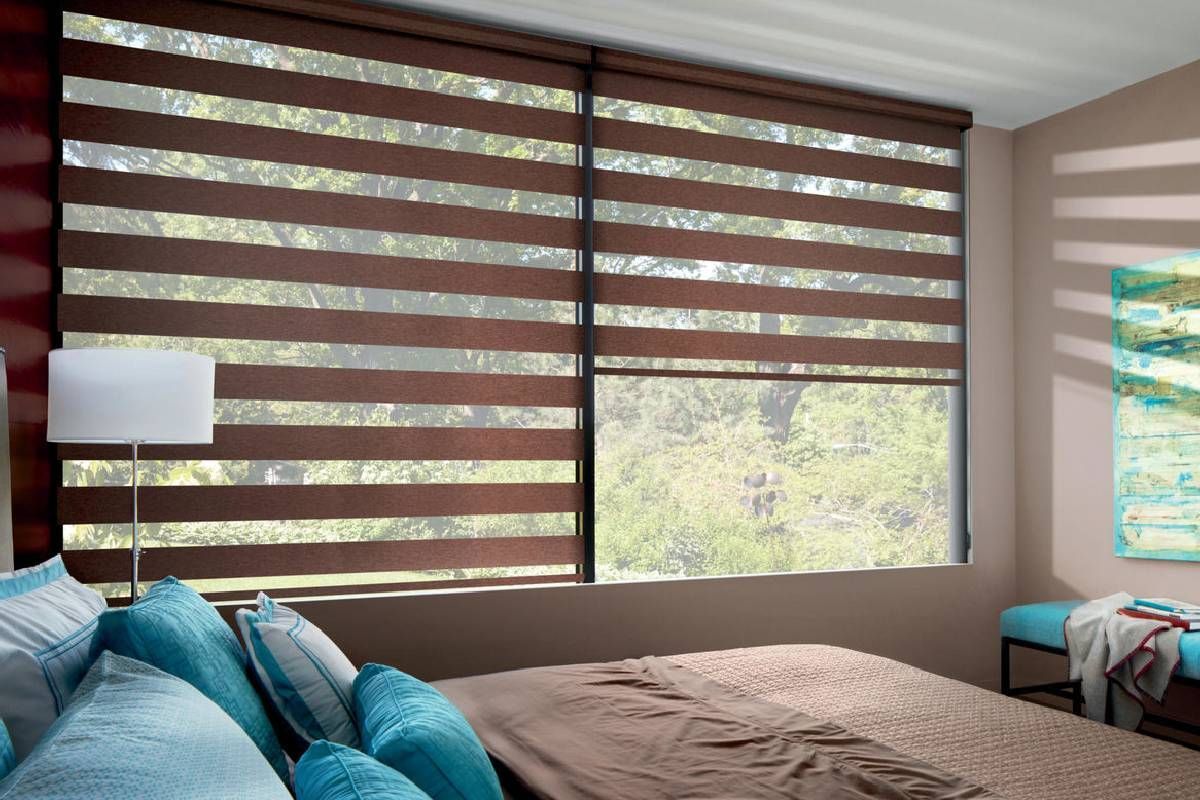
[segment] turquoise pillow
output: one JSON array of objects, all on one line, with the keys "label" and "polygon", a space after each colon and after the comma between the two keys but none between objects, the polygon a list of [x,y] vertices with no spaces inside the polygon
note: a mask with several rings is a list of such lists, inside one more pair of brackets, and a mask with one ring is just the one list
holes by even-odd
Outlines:
[{"label": "turquoise pillow", "polygon": [[0,783],[0,800],[62,800],[66,798],[136,798],[140,800],[227,800],[234,797],[261,800],[290,800],[289,791],[246,734],[218,706],[186,682],[142,662],[104,652],[87,673],[67,707],[26,759]]},{"label": "turquoise pillow", "polygon": [[390,767],[357,750],[324,740],[319,740],[311,744],[297,764],[295,774],[295,787],[297,800],[429,800],[429,796],[406,777]]},{"label": "turquoise pillow", "polygon": [[480,741],[467,721],[453,704],[434,687],[393,668],[377,664],[366,664],[353,683],[356,716],[363,750],[371,756],[404,774],[434,800],[501,800],[502,796],[497,775]]},{"label": "turquoise pillow", "polygon": [[145,662],[188,682],[217,704],[247,733],[280,776],[286,780],[289,772],[285,757],[260,699],[247,676],[245,655],[234,633],[212,606],[193,590],[172,576],[155,584],[130,607],[108,610],[100,617],[97,647]]},{"label": "turquoise pillow", "polygon": [[0,780],[2,780],[8,773],[12,771],[16,764],[14,747],[5,725],[2,719],[0,719]]}]

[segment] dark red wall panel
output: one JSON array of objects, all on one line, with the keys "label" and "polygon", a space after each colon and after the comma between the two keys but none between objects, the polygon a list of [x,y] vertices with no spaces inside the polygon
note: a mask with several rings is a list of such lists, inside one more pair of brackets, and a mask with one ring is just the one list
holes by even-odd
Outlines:
[{"label": "dark red wall panel", "polygon": [[45,442],[47,380],[47,355],[52,345],[53,261],[53,162],[51,104],[52,86],[50,65],[52,20],[47,5],[33,0],[0,0],[0,345],[7,349],[14,516],[14,547],[18,567],[36,561],[57,548],[51,524],[52,472],[51,452]]}]

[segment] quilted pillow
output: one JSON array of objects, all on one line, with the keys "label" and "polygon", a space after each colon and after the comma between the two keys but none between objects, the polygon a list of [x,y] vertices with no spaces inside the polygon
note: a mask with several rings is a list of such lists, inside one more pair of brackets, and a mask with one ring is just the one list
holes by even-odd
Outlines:
[{"label": "quilted pillow", "polygon": [[16,765],[15,753],[6,727],[2,720],[0,720],[0,780],[10,773]]},{"label": "quilted pillow", "polygon": [[393,668],[377,664],[366,664],[354,682],[355,709],[363,751],[404,774],[434,800],[501,800],[502,796],[497,775],[480,741],[467,721],[453,704],[434,687]]},{"label": "quilted pillow", "polygon": [[265,593],[259,593],[257,610],[238,609],[236,619],[252,665],[266,694],[289,725],[305,743],[323,739],[358,748],[359,739],[352,715],[352,685],[358,671],[332,640],[321,630],[292,609],[275,603]]},{"label": "quilted pillow", "polygon": [[97,646],[147,663],[188,682],[223,709],[249,736],[282,778],[287,779],[289,771],[283,752],[260,699],[247,675],[244,653],[234,633],[212,606],[193,590],[172,576],[155,584],[130,607],[106,611],[100,618]]},{"label": "quilted pillow", "polygon": [[91,664],[91,654],[98,618],[107,606],[103,598],[68,575],[60,557],[56,556],[40,565],[0,575],[0,711],[8,728],[17,761],[25,757],[59,714]]},{"label": "quilted pillow", "polygon": [[295,783],[297,800],[429,800],[429,796],[404,775],[361,752],[335,743],[319,740],[311,745],[296,766]]},{"label": "quilted pillow", "polygon": [[219,707],[187,683],[142,662],[105,652],[99,656],[67,707],[32,753],[0,784],[0,800],[62,800],[66,798],[137,798],[141,800],[224,800],[247,797],[256,800],[291,800],[286,787],[243,731]]}]

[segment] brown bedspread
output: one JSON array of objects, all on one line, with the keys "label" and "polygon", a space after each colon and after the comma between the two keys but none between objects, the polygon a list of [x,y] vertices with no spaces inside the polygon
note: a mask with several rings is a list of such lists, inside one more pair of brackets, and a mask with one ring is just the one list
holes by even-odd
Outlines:
[{"label": "brown bedspread", "polygon": [[531,796],[551,800],[595,798],[622,800],[741,798],[747,800],[873,798],[888,800],[985,800],[997,796],[960,777],[828,721],[729,688],[668,661],[651,657],[620,662],[540,668],[440,682],[437,686],[464,712],[491,755],[521,782]]},{"label": "brown bedspread", "polygon": [[892,660],[840,648],[817,645],[787,645],[672,656],[669,660],[740,692],[785,705],[840,726],[978,784],[1010,800],[1197,800],[1200,796],[1200,753],[938,676]]}]

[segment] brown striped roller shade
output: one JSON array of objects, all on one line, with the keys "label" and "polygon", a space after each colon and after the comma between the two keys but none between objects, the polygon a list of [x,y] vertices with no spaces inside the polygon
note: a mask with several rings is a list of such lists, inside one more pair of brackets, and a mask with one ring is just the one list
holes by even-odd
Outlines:
[{"label": "brown striped roller shade", "polygon": [[597,374],[734,378],[762,372],[772,377],[956,384],[963,364],[961,281],[963,277],[960,148],[963,119],[943,109],[912,109],[904,118],[881,112],[877,99],[851,94],[818,102],[784,82],[634,55],[600,51],[595,75],[596,229]]},{"label": "brown striped roller shade", "polygon": [[[584,544],[575,521],[584,499],[575,468],[585,449],[577,418],[584,396],[576,362],[583,337],[574,311],[584,292],[577,259],[583,229],[575,206],[585,184],[577,156],[584,125],[575,103],[585,81],[583,65],[499,45],[529,45],[535,39],[461,41],[325,19],[220,3],[84,0],[67,4],[60,63],[63,75],[60,261],[64,288],[57,316],[66,344],[168,347],[209,352],[218,359],[218,417],[212,446],[146,447],[140,510],[151,542],[143,566],[149,579],[169,574],[200,581],[292,575],[298,596],[332,590],[304,584],[303,575],[344,575],[348,590],[372,591],[579,581]],[[120,581],[125,572],[119,525],[129,517],[127,489],[102,483],[125,455],[120,447],[63,445],[65,482],[57,506],[72,571],[92,582]],[[362,582],[362,573],[396,573],[382,582]],[[211,595],[227,599],[246,595],[217,589]]]},{"label": "brown striped roller shade", "polygon": [[[581,581],[587,560],[590,444],[588,374],[955,385],[962,362],[960,136],[971,116],[955,110],[676,62],[335,0],[172,0],[66,0],[59,62],[63,77],[59,326],[67,346],[159,347],[211,353],[217,360],[217,418],[212,446],[145,446],[141,516],[149,526],[143,572],[205,581],[298,575],[284,595]],[[121,447],[63,444],[58,513],[71,570],[91,583],[121,582],[128,567],[121,525],[130,515]],[[345,576],[340,587],[305,585],[308,576]],[[244,591],[216,587],[213,598],[240,599]],[[594,296],[595,325],[581,306]]]}]

